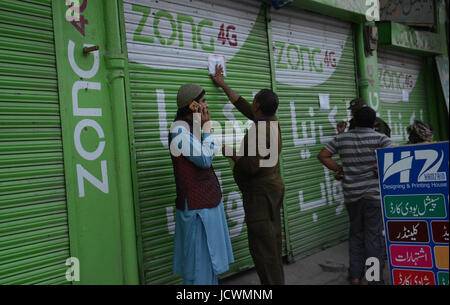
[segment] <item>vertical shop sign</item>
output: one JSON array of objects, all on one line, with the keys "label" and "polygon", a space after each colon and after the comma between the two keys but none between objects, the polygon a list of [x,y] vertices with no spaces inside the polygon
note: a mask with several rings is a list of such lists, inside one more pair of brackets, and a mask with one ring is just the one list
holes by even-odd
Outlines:
[{"label": "vertical shop sign", "polygon": [[389,260],[392,285],[448,285],[449,257],[449,143],[444,141],[439,143],[402,146],[377,150],[377,155],[386,243],[386,248]]},{"label": "vertical shop sign", "polygon": [[66,1],[54,1],[53,9],[55,28],[55,41],[57,58],[58,86],[60,100],[66,185],[69,216],[69,230],[71,249],[71,255],[79,260],[80,272],[80,284],[109,284],[122,283],[121,255],[119,205],[117,186],[118,175],[114,173],[115,165],[113,123],[107,70],[104,55],[105,45],[104,10],[102,1],[92,0],[68,0]]}]

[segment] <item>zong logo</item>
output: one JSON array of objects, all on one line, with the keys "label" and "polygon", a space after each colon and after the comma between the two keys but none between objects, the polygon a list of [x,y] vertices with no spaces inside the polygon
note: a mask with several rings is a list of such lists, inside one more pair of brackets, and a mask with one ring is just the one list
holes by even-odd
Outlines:
[{"label": "zong logo", "polygon": [[400,177],[400,183],[410,183],[410,175],[414,160],[425,160],[425,161],[417,177],[417,182],[446,181],[446,172],[438,172],[438,171],[442,164],[444,157],[444,152],[430,149],[420,150],[414,151],[414,156],[411,156],[411,151],[405,151],[401,152],[401,160],[394,162],[394,153],[385,153],[384,156],[383,183],[390,177],[398,173]]}]

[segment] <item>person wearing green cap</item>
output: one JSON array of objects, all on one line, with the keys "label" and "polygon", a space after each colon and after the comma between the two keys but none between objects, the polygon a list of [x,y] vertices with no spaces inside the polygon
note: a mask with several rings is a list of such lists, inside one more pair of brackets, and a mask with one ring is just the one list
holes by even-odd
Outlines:
[{"label": "person wearing green cap", "polygon": [[[182,274],[184,284],[191,285],[218,285],[218,275],[228,270],[230,265],[234,260],[228,228],[223,206],[222,195],[219,182],[212,166],[212,160],[220,148],[214,142],[209,122],[210,115],[206,101],[205,92],[201,86],[194,84],[185,84],[179,88],[177,99],[178,110],[169,135],[169,144],[176,185],[176,213],[173,262],[173,274]],[[203,125],[204,135],[200,136],[200,129]]]},{"label": "person wearing green cap", "polygon": [[[279,159],[282,147],[281,132],[277,118],[275,114],[279,103],[277,95],[271,89],[263,89],[258,92],[251,104],[229,87],[224,80],[222,67],[217,65],[215,75],[209,75],[215,84],[223,89],[228,98],[238,110],[254,123],[241,142],[241,150],[239,154],[233,153],[230,157],[234,160],[233,175],[236,183],[242,193],[245,216],[245,221],[247,225],[249,250],[262,285],[280,285],[285,283],[282,257],[281,217],[280,212],[283,201],[285,187],[281,176]],[[260,147],[266,148],[270,146],[270,153],[263,157]],[[256,154],[251,153],[253,144],[254,152],[258,149]],[[264,142],[255,144],[259,141]],[[272,160],[272,162],[263,162]]]}]

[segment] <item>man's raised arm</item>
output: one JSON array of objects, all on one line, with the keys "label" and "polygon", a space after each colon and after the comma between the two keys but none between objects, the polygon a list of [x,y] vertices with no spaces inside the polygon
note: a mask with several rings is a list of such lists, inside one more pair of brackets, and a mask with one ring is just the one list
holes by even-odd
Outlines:
[{"label": "man's raised arm", "polygon": [[216,75],[209,74],[213,81],[218,87],[222,88],[229,99],[234,106],[244,115],[251,120],[254,121],[254,116],[251,104],[249,103],[237,93],[228,86],[225,82],[223,74],[223,69],[221,65],[216,65]]}]

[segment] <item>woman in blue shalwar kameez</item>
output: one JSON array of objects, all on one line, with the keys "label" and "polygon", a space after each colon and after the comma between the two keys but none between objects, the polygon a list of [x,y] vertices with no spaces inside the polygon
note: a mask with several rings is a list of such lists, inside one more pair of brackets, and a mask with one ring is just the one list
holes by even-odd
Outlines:
[{"label": "woman in blue shalwar kameez", "polygon": [[[175,236],[174,245],[173,274],[182,274],[184,284],[191,285],[218,285],[218,275],[227,271],[230,263],[234,261],[226,218],[224,212],[221,190],[218,180],[212,167],[212,161],[215,154],[220,148],[214,143],[209,124],[210,115],[206,103],[205,92],[202,87],[194,84],[187,84],[180,87],[177,97],[178,112],[170,134],[170,148],[177,190]],[[204,137],[200,138],[200,128],[203,124]],[[198,127],[198,132],[193,129]]]}]

